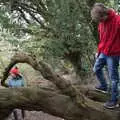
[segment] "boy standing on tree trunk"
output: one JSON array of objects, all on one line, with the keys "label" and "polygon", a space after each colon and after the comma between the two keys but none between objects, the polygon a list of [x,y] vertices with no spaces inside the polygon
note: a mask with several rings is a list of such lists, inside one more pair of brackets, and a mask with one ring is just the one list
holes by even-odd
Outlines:
[{"label": "boy standing on tree trunk", "polygon": [[117,104],[118,98],[118,89],[119,75],[118,70],[120,55],[120,16],[116,14],[114,10],[106,7],[105,8],[104,4],[100,3],[95,3],[91,11],[91,15],[92,19],[93,20],[99,23],[98,27],[99,37],[100,40],[98,45],[98,49],[97,58],[93,69],[96,74],[98,81],[99,79],[100,85],[98,86],[96,86],[96,90],[106,93],[108,88],[106,81],[104,77],[103,72],[102,70],[105,65],[107,65],[108,73],[109,73],[109,77],[111,81],[112,85],[111,86],[111,96],[110,100],[105,103],[104,106],[104,107],[109,108],[114,108],[119,106],[119,104]]}]

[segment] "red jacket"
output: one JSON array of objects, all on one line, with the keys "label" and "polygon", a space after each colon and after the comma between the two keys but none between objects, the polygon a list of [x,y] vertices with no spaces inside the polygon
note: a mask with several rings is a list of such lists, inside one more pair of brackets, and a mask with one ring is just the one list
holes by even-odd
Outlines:
[{"label": "red jacket", "polygon": [[101,52],[105,54],[105,55],[112,56],[118,56],[116,55],[120,56],[120,16],[115,13],[111,8],[108,12],[108,17],[105,21],[101,21],[99,24],[98,28],[100,40],[98,47],[98,52],[101,53]]}]

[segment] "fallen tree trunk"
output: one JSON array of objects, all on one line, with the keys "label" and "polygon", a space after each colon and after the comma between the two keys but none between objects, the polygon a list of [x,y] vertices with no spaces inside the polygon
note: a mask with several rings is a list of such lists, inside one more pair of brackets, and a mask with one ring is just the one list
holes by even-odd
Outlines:
[{"label": "fallen tree trunk", "polygon": [[[61,117],[68,120],[118,120],[119,116],[119,114],[118,112],[114,112],[114,115],[112,111],[109,111],[103,108],[100,103],[96,103],[90,100],[86,100],[86,105],[83,107],[79,107],[75,102],[74,103],[70,97],[56,93],[56,92],[44,90],[39,88],[20,88],[18,89],[11,88],[7,89],[1,89],[0,94],[0,110],[9,109],[7,110],[11,110],[15,108],[25,109],[30,110],[43,111],[53,115]],[[1,111],[0,112],[0,119],[4,119],[1,116],[4,113]]]},{"label": "fallen tree trunk", "polygon": [[52,71],[52,70],[49,65],[40,60],[38,61],[35,56],[27,55],[29,54],[20,53],[16,53],[11,60],[10,64],[8,66],[5,70],[3,74],[3,78],[2,76],[3,80],[2,78],[1,83],[4,86],[8,86],[5,83],[5,81],[7,78],[9,74],[10,69],[16,64],[19,63],[26,63],[28,64],[36,70],[40,72],[43,76],[46,79],[54,83],[62,93],[69,96],[74,99],[80,99],[81,104],[81,106],[83,102],[84,104],[84,98],[82,94],[80,96],[80,93],[78,93],[77,89],[73,87],[71,83],[69,82],[71,81],[66,81],[64,78]]},{"label": "fallen tree trunk", "polygon": [[120,111],[112,111],[104,109],[102,104],[98,102],[91,100],[89,96],[91,94],[92,97],[92,93],[88,92],[89,90],[85,88],[80,88],[80,91],[75,87],[68,81],[67,81],[51,70],[51,68],[46,64],[41,61],[38,61],[35,57],[25,54],[21,53],[17,53],[11,60],[10,64],[8,66],[5,70],[2,81],[1,80],[2,85],[6,85],[5,82],[8,76],[9,71],[15,64],[20,63],[26,63],[33,67],[34,69],[38,71],[42,74],[44,78],[48,79],[56,85],[60,91],[59,93],[55,91],[51,91],[46,89],[36,88],[16,88],[18,89],[13,88],[1,89],[0,92],[0,119],[4,119],[10,112],[12,110],[15,108],[20,108],[28,110],[36,110],[41,111],[39,110],[46,112],[50,114],[64,118],[67,120],[114,120],[118,120],[120,115]]}]

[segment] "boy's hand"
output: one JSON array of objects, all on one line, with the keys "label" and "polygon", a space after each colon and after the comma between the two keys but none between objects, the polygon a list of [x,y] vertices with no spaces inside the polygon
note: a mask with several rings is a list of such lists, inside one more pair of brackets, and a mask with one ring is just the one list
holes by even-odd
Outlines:
[{"label": "boy's hand", "polygon": [[99,54],[97,52],[95,55],[95,58],[97,58]]}]

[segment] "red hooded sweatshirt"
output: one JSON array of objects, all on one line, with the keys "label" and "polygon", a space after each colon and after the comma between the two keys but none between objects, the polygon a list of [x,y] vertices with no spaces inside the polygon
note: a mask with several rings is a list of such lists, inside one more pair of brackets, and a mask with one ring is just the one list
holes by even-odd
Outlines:
[{"label": "red hooded sweatshirt", "polygon": [[99,24],[98,28],[100,40],[98,47],[98,53],[103,53],[108,56],[120,56],[120,16],[115,13],[111,8],[108,12],[108,17],[105,21],[101,21]]}]

